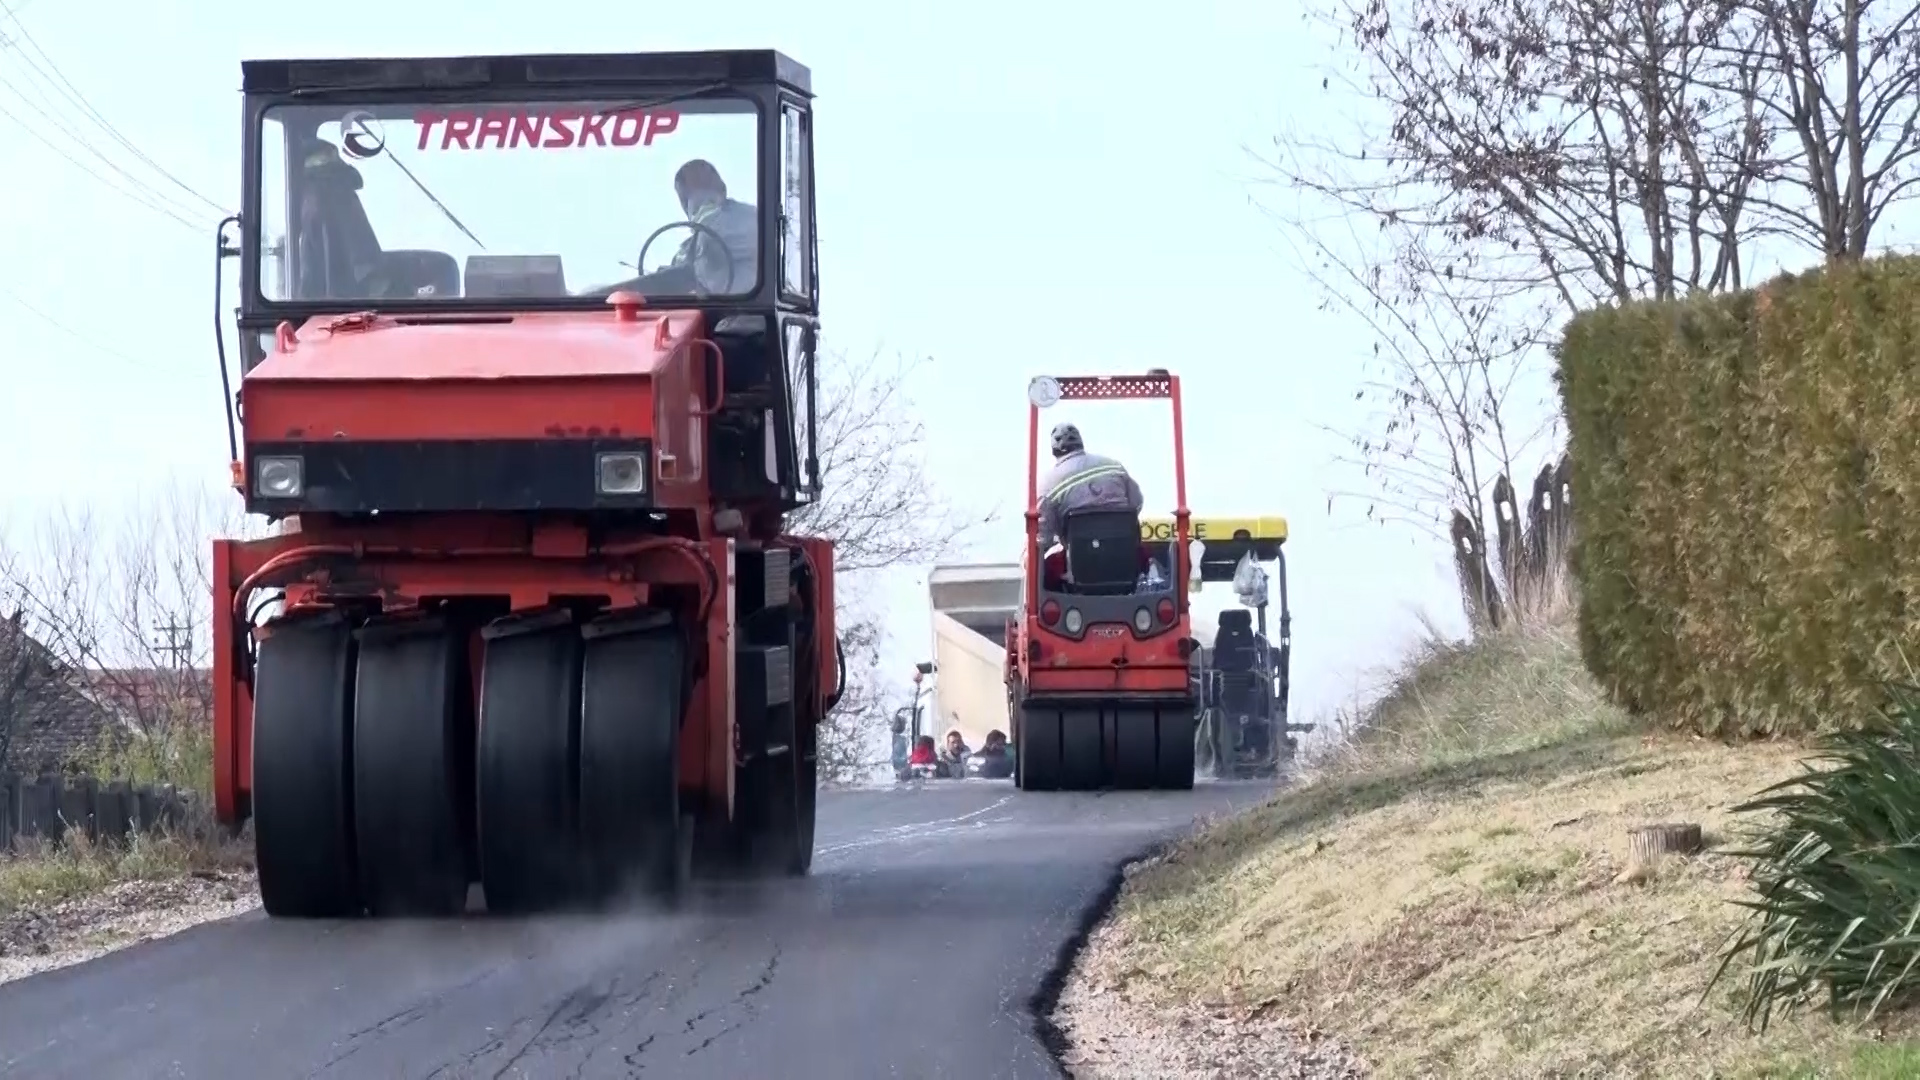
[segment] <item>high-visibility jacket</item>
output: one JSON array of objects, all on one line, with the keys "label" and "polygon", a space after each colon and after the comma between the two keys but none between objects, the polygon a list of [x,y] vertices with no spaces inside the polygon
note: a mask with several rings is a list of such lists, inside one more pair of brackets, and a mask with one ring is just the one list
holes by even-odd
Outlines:
[{"label": "high-visibility jacket", "polygon": [[1140,488],[1124,467],[1115,459],[1078,450],[1060,458],[1039,484],[1039,527],[1041,551],[1045,550],[1061,537],[1065,519],[1072,514],[1084,511],[1128,511],[1138,514],[1143,506],[1143,496]]}]

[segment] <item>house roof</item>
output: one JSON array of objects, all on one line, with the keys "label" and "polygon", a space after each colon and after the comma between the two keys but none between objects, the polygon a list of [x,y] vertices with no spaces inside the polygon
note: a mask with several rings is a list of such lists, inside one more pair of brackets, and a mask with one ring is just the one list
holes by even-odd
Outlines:
[{"label": "house roof", "polygon": [[143,728],[165,719],[178,717],[183,709],[195,713],[210,711],[212,700],[211,670],[194,668],[87,668],[82,674],[94,700],[119,713],[126,720]]},{"label": "house roof", "polygon": [[92,745],[106,727],[116,722],[112,712],[87,691],[85,680],[44,645],[23,630],[17,617],[0,617],[0,724],[12,730],[5,761],[0,761],[0,767],[23,773],[58,768],[74,753]]}]

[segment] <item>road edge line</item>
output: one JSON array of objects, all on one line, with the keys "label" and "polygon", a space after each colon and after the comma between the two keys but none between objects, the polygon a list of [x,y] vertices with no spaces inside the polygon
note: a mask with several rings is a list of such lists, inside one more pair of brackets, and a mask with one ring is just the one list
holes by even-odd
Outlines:
[{"label": "road edge line", "polygon": [[1054,960],[1027,1003],[1033,1034],[1047,1053],[1059,1077],[1071,1078],[1063,1059],[1070,1046],[1067,1035],[1052,1019],[1077,959],[1086,946],[1093,932],[1112,913],[1132,867],[1160,856],[1187,833],[1182,831],[1174,837],[1155,841],[1136,853],[1122,858],[1112,870],[1106,883],[1083,908],[1075,926],[1056,952]]}]

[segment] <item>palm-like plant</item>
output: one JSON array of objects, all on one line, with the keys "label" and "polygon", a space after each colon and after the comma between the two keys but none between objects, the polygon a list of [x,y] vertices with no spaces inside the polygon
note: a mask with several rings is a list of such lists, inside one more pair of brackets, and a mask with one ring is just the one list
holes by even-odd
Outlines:
[{"label": "palm-like plant", "polygon": [[1920,686],[1890,686],[1884,724],[1827,738],[1803,775],[1762,790],[1735,813],[1772,816],[1749,831],[1754,845],[1729,853],[1750,860],[1758,898],[1737,902],[1751,913],[1728,944],[1708,992],[1744,957],[1746,1022],[1764,1031],[1776,1007],[1788,1008],[1823,994],[1833,1014],[1850,1011],[1864,1020],[1920,984],[1920,773]]}]

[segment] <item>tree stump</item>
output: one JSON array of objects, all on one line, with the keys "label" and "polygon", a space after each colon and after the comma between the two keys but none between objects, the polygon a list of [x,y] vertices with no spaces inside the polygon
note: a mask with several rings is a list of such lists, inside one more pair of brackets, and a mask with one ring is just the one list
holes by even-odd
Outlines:
[{"label": "tree stump", "polygon": [[1702,848],[1702,832],[1699,824],[1671,823],[1636,828],[1629,831],[1629,851],[1626,869],[1615,880],[1621,883],[1642,883],[1650,878],[1662,858],[1667,855],[1691,855]]}]

